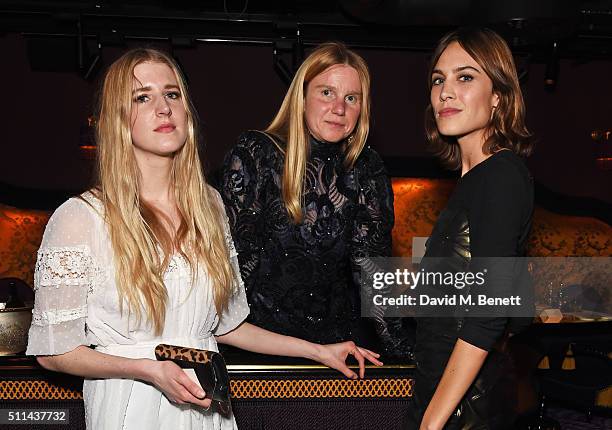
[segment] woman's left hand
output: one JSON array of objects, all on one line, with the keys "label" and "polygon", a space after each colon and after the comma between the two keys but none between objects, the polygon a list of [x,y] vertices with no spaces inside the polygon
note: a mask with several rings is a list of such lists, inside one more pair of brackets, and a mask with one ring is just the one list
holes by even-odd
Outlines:
[{"label": "woman's left hand", "polygon": [[359,377],[363,379],[365,372],[365,359],[378,366],[383,366],[382,362],[378,360],[379,354],[364,348],[357,346],[353,341],[348,341],[340,343],[323,345],[320,346],[316,360],[329,367],[336,369],[351,379],[357,379],[358,375],[346,365],[346,360],[348,355],[353,355],[359,364]]}]

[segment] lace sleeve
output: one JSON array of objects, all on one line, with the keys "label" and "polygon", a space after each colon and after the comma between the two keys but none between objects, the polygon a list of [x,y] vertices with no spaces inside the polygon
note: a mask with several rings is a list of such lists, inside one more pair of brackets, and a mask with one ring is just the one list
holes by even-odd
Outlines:
[{"label": "lace sleeve", "polygon": [[94,267],[89,238],[92,226],[91,215],[83,202],[76,199],[71,199],[59,208],[50,219],[45,231],[41,247],[38,252],[34,278],[35,301],[26,354],[31,355],[56,355],[68,352],[80,345],[87,345],[86,335],[87,297],[92,288]]},{"label": "lace sleeve", "polygon": [[369,257],[391,257],[391,233],[394,222],[393,194],[390,182],[382,161],[378,155],[371,148],[365,148],[364,153],[365,160],[355,169],[358,169],[361,191],[359,197],[358,209],[354,221],[351,245],[351,256],[356,284],[359,285],[361,269],[368,270],[366,262]]},{"label": "lace sleeve", "polygon": [[[390,181],[383,163],[378,154],[372,148],[366,147],[363,152],[363,158],[357,167],[360,183],[360,189],[358,209],[354,221],[351,245],[351,256],[354,282],[361,290],[362,299],[366,302],[370,303],[374,291],[366,287],[372,282],[365,282],[362,286],[363,276],[368,277],[380,270],[371,258],[391,257],[391,233],[394,223],[394,198]],[[407,356],[411,347],[411,338],[407,333],[407,329],[400,318],[383,318],[385,306],[377,306],[369,309],[369,315],[373,320],[376,331],[386,355],[393,356]]]},{"label": "lace sleeve", "polygon": [[[234,275],[234,283],[232,290],[233,293],[230,298],[227,307],[219,318],[219,322],[213,333],[218,336],[228,333],[240,325],[247,317],[250,311],[246,296],[244,283],[241,276],[238,258],[238,253],[233,241],[229,225],[229,220],[224,211],[223,226],[231,264]],[[215,194],[218,198],[218,203],[223,210],[223,202],[219,194],[215,192]]]},{"label": "lace sleeve", "polygon": [[241,274],[244,281],[246,290],[251,294],[256,286],[258,269],[260,264],[260,256],[262,236],[262,219],[264,214],[262,202],[265,172],[261,165],[264,154],[262,139],[262,134],[255,132],[246,132],[241,135],[237,144],[226,157],[224,163],[222,181],[220,189],[228,216],[234,240],[238,251]]}]

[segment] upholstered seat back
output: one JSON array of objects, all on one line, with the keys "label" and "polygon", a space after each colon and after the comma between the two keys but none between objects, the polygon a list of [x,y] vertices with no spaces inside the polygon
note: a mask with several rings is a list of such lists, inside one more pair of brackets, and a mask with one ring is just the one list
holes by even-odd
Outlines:
[{"label": "upholstered seat back", "polygon": [[50,216],[50,212],[16,208],[0,204],[0,278],[12,277],[20,279],[33,286],[33,274],[37,253],[46,224]]}]

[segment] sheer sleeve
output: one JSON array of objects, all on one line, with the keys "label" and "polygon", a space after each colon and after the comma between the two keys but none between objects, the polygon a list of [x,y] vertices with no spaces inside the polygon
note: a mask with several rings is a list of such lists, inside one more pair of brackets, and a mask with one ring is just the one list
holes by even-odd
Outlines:
[{"label": "sheer sleeve", "polygon": [[[378,154],[370,148],[365,148],[364,153],[365,157],[363,164],[358,168],[360,191],[351,244],[351,255],[354,283],[361,288],[362,276],[367,276],[378,270],[369,258],[384,257],[390,257],[392,246],[391,232],[394,224],[394,197],[390,181],[383,163]],[[400,318],[383,318],[384,308],[379,306],[371,309],[376,314],[371,316],[374,322],[375,328],[386,354],[393,355],[404,355],[410,351],[412,343]],[[371,302],[372,291],[362,291],[365,300]]]},{"label": "sheer sleeve", "polygon": [[[487,296],[492,297],[505,297],[515,294],[514,264],[509,264],[510,258],[520,256],[521,237],[525,235],[526,224],[530,219],[533,206],[530,190],[530,179],[513,166],[506,163],[498,163],[494,169],[489,169],[480,186],[479,191],[474,194],[469,212],[471,264],[470,270],[474,272],[487,271]],[[484,350],[490,350],[495,342],[504,332],[507,322],[507,309],[499,306],[498,315],[485,318],[467,318],[458,336],[465,341]]]},{"label": "sheer sleeve", "polygon": [[253,131],[244,133],[239,138],[238,143],[226,157],[223,169],[221,192],[229,220],[230,229],[236,245],[240,270],[247,292],[252,292],[260,262],[260,254],[262,235],[262,204],[264,181],[264,173],[261,164],[263,156],[259,134]]},{"label": "sheer sleeve", "polygon": [[377,153],[368,147],[364,151],[364,159],[357,168],[359,179],[360,191],[358,199],[357,211],[354,221],[353,232],[351,240],[351,257],[353,265],[353,272],[356,285],[360,285],[360,276],[362,268],[368,270],[366,263],[368,257],[391,257],[391,233],[394,222],[393,194],[390,181],[382,161]]},{"label": "sheer sleeve", "polygon": [[[234,284],[232,290],[232,294],[229,300],[227,307],[219,318],[219,322],[213,333],[218,336],[228,333],[236,328],[246,319],[249,314],[249,307],[246,296],[244,283],[241,277],[237,251],[233,241],[230,229],[228,217],[224,214],[224,219],[223,224],[227,246],[229,251],[230,261],[234,274]],[[221,198],[215,190],[215,193],[218,198],[218,203],[223,211],[223,203]]]},{"label": "sheer sleeve", "polygon": [[77,199],[70,199],[56,210],[48,222],[37,257],[34,279],[35,300],[26,354],[31,355],[54,355],[66,353],[81,345],[87,345],[86,334],[87,302],[88,293],[92,290],[92,283],[95,270],[95,263],[91,253],[94,224],[91,210],[84,201]]}]

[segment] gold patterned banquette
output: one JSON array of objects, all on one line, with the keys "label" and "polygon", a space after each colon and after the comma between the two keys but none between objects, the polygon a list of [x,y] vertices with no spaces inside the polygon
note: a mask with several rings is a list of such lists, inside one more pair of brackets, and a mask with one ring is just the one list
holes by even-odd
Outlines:
[{"label": "gold patterned banquette", "polygon": [[[533,257],[612,257],[612,226],[593,217],[561,215],[536,205],[531,235],[528,244],[528,255]],[[393,230],[393,255],[398,256],[412,256],[412,237],[425,237],[430,235],[437,217],[443,209],[456,184],[452,179],[394,178],[392,182],[395,199],[395,226]],[[575,279],[583,279],[589,276],[579,271],[588,270],[588,266],[581,267],[571,266],[563,259],[547,259],[545,264],[540,264],[533,274],[537,298],[544,295],[545,284],[537,279],[556,279],[555,287],[571,284]],[[606,302],[612,301],[609,288],[605,285],[598,294]]]}]

